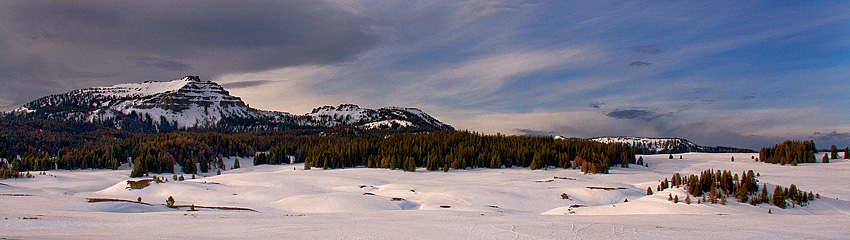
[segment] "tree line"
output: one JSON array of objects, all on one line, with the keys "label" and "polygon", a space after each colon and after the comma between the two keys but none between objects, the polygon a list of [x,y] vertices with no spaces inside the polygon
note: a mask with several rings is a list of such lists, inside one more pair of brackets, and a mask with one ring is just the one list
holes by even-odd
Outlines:
[{"label": "tree line", "polygon": [[277,164],[289,162],[289,156],[294,156],[297,162],[304,162],[306,168],[318,167],[323,168],[374,167],[415,171],[418,166],[430,170],[443,170],[485,167],[494,168],[519,166],[534,169],[553,167],[580,169],[586,173],[607,173],[611,166],[635,164],[634,148],[621,144],[607,144],[577,139],[559,140],[548,137],[486,135],[465,131],[438,131],[430,133],[369,133],[340,130],[325,136],[310,133],[283,131],[253,131],[228,134],[201,130],[151,134],[112,129],[98,124],[35,118],[29,119],[0,117],[0,156],[3,160],[0,169],[11,173],[57,169],[116,169],[123,164],[131,164],[133,168],[132,176],[137,177],[149,173],[171,173],[178,171],[189,174],[227,168],[221,158],[231,156],[247,157],[256,155],[254,164]]},{"label": "tree line", "polygon": [[560,140],[549,137],[486,135],[465,131],[438,131],[424,134],[398,134],[389,136],[347,137],[326,137],[315,139],[309,143],[308,147],[298,146],[291,143],[282,143],[270,151],[271,158],[288,155],[295,155],[298,160],[304,162],[307,169],[317,167],[325,169],[332,168],[345,168],[362,166],[372,168],[402,169],[408,171],[415,171],[419,166],[431,171],[439,170],[446,171],[450,169],[518,167],[528,168],[532,170],[553,167],[579,169],[585,173],[608,173],[611,166],[627,167],[635,162],[635,149],[625,144],[605,144],[593,141],[573,139]]}]

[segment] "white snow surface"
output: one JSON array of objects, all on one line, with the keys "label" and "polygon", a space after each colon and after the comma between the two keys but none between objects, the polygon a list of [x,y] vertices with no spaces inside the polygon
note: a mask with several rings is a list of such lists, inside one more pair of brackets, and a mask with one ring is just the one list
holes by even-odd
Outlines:
[{"label": "white snow surface", "polygon": [[[570,169],[529,170],[524,168],[455,170],[447,172],[418,170],[414,173],[395,170],[358,168],[327,170],[304,170],[301,164],[251,166],[251,159],[239,158],[242,168],[230,169],[235,159],[228,157],[223,175],[199,174],[195,180],[184,174],[186,181],[173,181],[170,174],[161,174],[170,180],[138,190],[126,190],[128,178],[130,170],[53,170],[29,179],[1,179],[0,186],[0,237],[18,239],[146,239],[169,238],[319,239],[847,239],[850,229],[850,161],[837,159],[826,164],[814,163],[786,166],[756,162],[750,159],[756,154],[686,153],[682,159],[668,159],[668,155],[641,155],[649,167],[612,168],[609,174],[586,174]],[[787,186],[793,183],[803,190],[818,193],[822,196],[806,206],[782,209],[766,204],[755,206],[738,202],[731,198],[727,204],[675,204],[666,200],[669,193],[684,199],[685,191],[674,187],[646,197],[646,188],[656,186],[674,173],[697,174],[705,169],[728,170],[737,173],[752,169],[760,174],[759,184]],[[178,204],[251,208],[257,212],[202,209],[191,211],[185,208],[173,209],[163,206],[167,197],[172,195]],[[86,198],[111,198],[135,200],[139,197],[151,205],[123,202],[87,203]],[[590,189],[586,187],[608,187],[625,189],[609,190]],[[570,199],[560,199],[565,192]]]},{"label": "white snow surface", "polygon": [[186,78],[164,82],[153,81],[149,81],[142,83],[132,83],[120,84],[107,87],[98,87],[79,90],[82,92],[91,93],[95,95],[106,96],[124,97],[141,96],[148,96],[168,92],[176,91],[193,81]]},{"label": "white snow surface", "polygon": [[417,126],[409,121],[403,120],[389,119],[391,120],[384,120],[363,124],[362,127],[366,129],[372,129],[384,127],[390,127],[394,124],[396,124],[400,126],[401,127],[406,127]]}]

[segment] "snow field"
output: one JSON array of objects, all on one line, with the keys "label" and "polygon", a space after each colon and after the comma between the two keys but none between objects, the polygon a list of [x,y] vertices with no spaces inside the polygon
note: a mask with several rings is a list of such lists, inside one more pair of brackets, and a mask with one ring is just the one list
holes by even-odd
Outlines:
[{"label": "snow field", "polygon": [[[818,163],[787,166],[755,162],[750,157],[758,154],[688,153],[668,160],[666,154],[642,156],[649,166],[613,167],[609,174],[586,174],[570,169],[527,170],[519,168],[455,170],[430,172],[420,168],[415,173],[396,170],[359,168],[328,170],[304,170],[301,164],[252,166],[252,159],[240,158],[241,169],[231,170],[234,158],[225,159],[227,170],[216,176],[214,171],[192,178],[184,173],[185,181],[174,182],[170,174],[161,174],[170,182],[151,185],[143,189],[128,190],[126,181],[144,179],[128,179],[129,170],[57,170],[29,179],[0,179],[0,209],[0,237],[25,238],[130,238],[173,237],[176,232],[195,238],[275,238],[340,239],[363,238],[469,239],[658,238],[663,239],[710,238],[842,239],[849,233],[850,217],[850,162],[839,158],[827,164]],[[729,170],[737,174],[750,169],[760,174],[759,183],[786,187],[793,183],[803,190],[822,195],[808,206],[781,209],[765,204],[753,206],[729,198],[727,204],[697,204],[694,196],[690,205],[683,203],[686,194],[683,189],[671,188],[646,197],[646,187],[654,188],[663,180],[678,172],[684,175],[697,174],[706,169]],[[164,204],[167,196],[173,196],[177,204],[252,208],[258,212],[202,209],[196,212],[166,208]],[[134,203],[116,202],[87,203],[86,198],[110,198],[135,200],[139,197],[151,206]],[[667,200],[668,194],[679,195],[678,205]],[[561,199],[561,193],[566,193],[570,199]],[[11,196],[7,194],[22,194],[31,196]],[[614,188],[609,190],[588,187]]]}]

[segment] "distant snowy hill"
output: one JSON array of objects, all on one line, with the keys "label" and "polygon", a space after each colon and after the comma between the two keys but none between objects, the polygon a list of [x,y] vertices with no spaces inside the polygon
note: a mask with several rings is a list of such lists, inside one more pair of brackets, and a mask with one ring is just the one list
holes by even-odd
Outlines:
[{"label": "distant snowy hill", "polygon": [[164,132],[188,128],[216,128],[230,131],[295,129],[306,128],[316,129],[349,126],[361,129],[404,129],[412,131],[453,130],[452,127],[437,120],[417,108],[388,107],[375,110],[362,108],[352,104],[320,107],[305,115],[294,115],[285,112],[267,111],[250,108],[239,97],[233,96],[220,85],[211,81],[202,81],[198,76],[187,76],[181,79],[164,82],[150,81],[76,90],[68,93],[47,96],[28,103],[7,114],[15,116],[30,116],[100,123],[120,129]]},{"label": "distant snowy hill", "polygon": [[[591,140],[604,143],[621,143],[636,147],[640,149],[640,153],[646,154],[669,153],[705,152],[708,153],[725,153],[748,152],[752,150],[718,146],[714,147],[700,146],[685,139],[679,138],[652,138],[619,136],[621,137],[600,137],[589,139]],[[556,136],[555,139],[565,139],[561,136]]]}]

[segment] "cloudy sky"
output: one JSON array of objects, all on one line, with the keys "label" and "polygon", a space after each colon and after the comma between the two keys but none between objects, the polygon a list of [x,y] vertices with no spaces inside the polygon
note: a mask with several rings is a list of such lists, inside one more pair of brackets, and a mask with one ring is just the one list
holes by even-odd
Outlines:
[{"label": "cloudy sky", "polygon": [[194,74],[220,83],[255,108],[303,114],[318,106],[352,103],[371,108],[390,106],[416,107],[457,128],[487,133],[550,135],[581,137],[620,135],[656,137],[682,137],[704,145],[726,145],[755,148],[778,143],[785,139],[814,140],[819,147],[850,145],[850,1],[830,1],[795,4],[773,1],[514,1],[372,1],[368,0],[210,1],[25,1],[0,1],[0,110],[9,110],[40,97],[81,88],[150,80],[168,80]]}]

